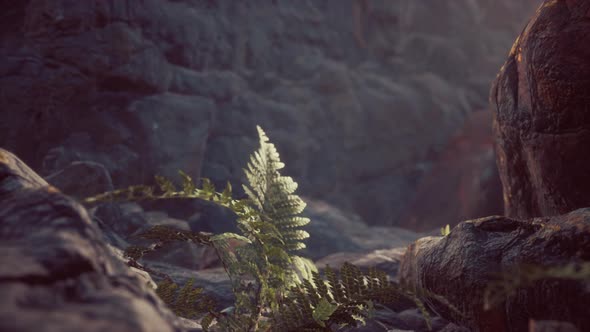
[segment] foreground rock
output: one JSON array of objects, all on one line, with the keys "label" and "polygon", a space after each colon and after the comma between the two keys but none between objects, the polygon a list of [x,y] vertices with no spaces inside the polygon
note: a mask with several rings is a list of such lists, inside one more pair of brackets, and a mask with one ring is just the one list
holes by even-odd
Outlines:
[{"label": "foreground rock", "polygon": [[0,148],[0,267],[0,330],[5,331],[103,331],[150,331],[157,332],[180,331],[176,318],[138,276],[131,272],[128,267],[111,255],[98,228],[91,222],[85,209],[49,185],[11,153]]},{"label": "foreground rock", "polygon": [[503,217],[490,217],[464,222],[455,227],[448,236],[423,238],[411,245],[402,260],[400,271],[400,281],[420,290],[426,290],[444,297],[465,314],[465,318],[459,318],[440,305],[434,304],[444,317],[476,331],[523,331],[527,329],[529,319],[568,321],[574,324],[582,331],[590,331],[590,318],[588,314],[590,303],[590,289],[585,285],[574,281],[554,280],[539,281],[526,288],[520,288],[502,304],[488,311],[484,310],[483,293],[498,272],[526,265],[545,266],[554,266],[590,260],[590,209],[581,209],[562,216],[524,221],[518,221]]},{"label": "foreground rock", "polygon": [[504,189],[505,214],[512,217],[525,218],[563,214],[578,208],[590,206],[590,158],[586,150],[590,144],[590,112],[588,106],[588,92],[590,88],[590,28],[587,23],[590,1],[545,1],[515,44],[491,91],[490,99],[494,118],[494,127],[498,157],[497,161]]}]

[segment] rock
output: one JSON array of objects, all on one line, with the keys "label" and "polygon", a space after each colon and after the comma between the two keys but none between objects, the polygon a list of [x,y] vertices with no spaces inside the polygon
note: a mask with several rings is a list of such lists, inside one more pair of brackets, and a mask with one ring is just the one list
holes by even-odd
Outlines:
[{"label": "rock", "polygon": [[[359,216],[345,212],[326,202],[304,197],[307,204],[303,214],[312,220],[305,228],[312,235],[306,241],[307,248],[301,251],[301,255],[316,260],[338,252],[357,253],[366,253],[374,250],[395,247],[404,247],[421,236],[422,234],[395,227],[368,227]],[[171,216],[188,222],[192,231],[210,232],[216,234],[227,232],[238,233],[235,214],[228,210],[211,203],[198,200],[188,200],[171,199],[167,200],[147,201],[141,202],[141,206],[146,210],[164,211]],[[113,221],[113,227],[126,227],[127,223],[134,224],[131,218],[126,221]],[[139,220],[136,224],[142,224]]]},{"label": "rock", "polygon": [[54,186],[67,195],[81,199],[109,191],[114,190],[113,184],[109,174],[105,167],[97,163],[91,162],[74,162],[65,168],[57,172],[46,177],[45,179]]},{"label": "rock", "polygon": [[565,322],[551,321],[539,321],[531,320],[529,326],[529,332],[577,332],[579,331],[573,324]]},{"label": "rock", "polygon": [[333,254],[316,261],[315,264],[321,270],[327,265],[338,270],[346,262],[350,263],[360,268],[366,272],[370,267],[375,267],[382,271],[387,273],[391,280],[397,280],[401,258],[405,252],[405,248],[396,248],[392,249],[383,249],[377,250],[367,253],[346,253],[342,252]]},{"label": "rock", "polygon": [[459,326],[452,323],[449,323],[449,324],[439,331],[440,332],[471,332],[470,330],[464,327]]},{"label": "rock", "polygon": [[123,203],[101,204],[91,210],[94,219],[99,221],[109,229],[110,233],[113,233],[125,240],[137,232],[144,227],[146,221],[143,217],[143,209],[136,203],[129,202],[131,203]]},{"label": "rock", "polygon": [[566,215],[522,221],[515,220],[505,217],[489,217],[460,223],[448,236],[423,238],[410,245],[402,260],[400,270],[400,281],[409,287],[427,291],[443,297],[463,313],[465,318],[458,317],[435,301],[431,303],[444,318],[476,331],[523,331],[527,329],[529,319],[549,320],[554,319],[571,322],[582,330],[590,330],[590,322],[586,309],[590,303],[590,290],[581,282],[557,279],[537,282],[528,287],[519,288],[515,294],[508,297],[505,302],[490,310],[484,310],[483,295],[486,288],[499,272],[506,271],[522,266],[557,266],[574,262],[588,261],[590,257],[590,209],[580,209]]},{"label": "rock", "polygon": [[422,232],[438,229],[448,224],[453,225],[457,222],[492,215],[498,215],[503,213],[502,188],[497,169],[493,145],[491,122],[491,114],[487,112],[473,112],[467,118],[462,129],[456,134],[443,151],[434,161],[432,166],[421,179],[418,184],[416,193],[406,208],[400,220],[400,226]]},{"label": "rock", "polygon": [[357,215],[346,213],[330,204],[319,200],[305,199],[307,206],[303,214],[312,220],[305,228],[310,234],[310,238],[306,240],[307,248],[302,251],[302,255],[311,259],[316,260],[332,254],[343,252],[350,253],[363,253],[374,250],[405,246],[420,237],[418,233],[394,227],[368,227]]},{"label": "rock", "polygon": [[101,163],[112,176],[114,187],[150,183],[156,173],[174,177],[179,167],[195,177],[201,175],[212,178],[218,187],[230,180],[239,194],[246,160],[256,145],[255,124],[263,125],[287,164],[286,173],[301,183],[301,193],[356,214],[371,225],[395,226],[418,182],[416,167],[428,162],[429,155],[439,153],[470,111],[484,107],[488,83],[504,58],[506,49],[538,0],[463,0],[433,4],[424,2],[371,0],[359,11],[359,1],[267,1],[255,5],[231,1],[147,0],[141,3],[112,0],[88,2],[30,0],[3,8],[0,74],[1,95],[0,145],[16,152],[29,164],[46,176],[78,160]]},{"label": "rock", "polygon": [[375,311],[373,318],[368,320],[366,325],[355,328],[344,329],[344,331],[357,332],[366,332],[385,331],[390,332],[394,331],[403,332],[408,332],[412,331],[417,332],[424,332],[428,331],[437,332],[441,331],[450,324],[443,319],[434,316],[430,317],[430,324],[431,328],[429,329],[426,321],[419,310],[415,308],[403,310],[404,311],[394,311],[389,308],[380,308]]},{"label": "rock", "polygon": [[[419,309],[415,308],[410,309],[398,313],[398,318],[406,325],[417,331],[428,331],[429,329],[427,323]],[[430,318],[430,324],[433,331],[439,331],[447,325],[446,321],[438,317],[434,316]]]},{"label": "rock", "polygon": [[587,108],[587,92],[590,87],[590,64],[586,60],[590,52],[590,40],[589,29],[585,22],[590,6],[587,1],[545,1],[515,43],[490,92],[491,109],[494,115],[494,130],[500,175],[503,183],[505,212],[507,216],[521,218],[558,215],[580,208],[590,206],[590,159],[585,155],[590,139],[590,113]]},{"label": "rock", "polygon": [[[100,224],[110,243],[124,250],[131,245],[146,246],[151,246],[153,241],[142,238],[140,234],[156,226],[164,226],[180,230],[188,231],[192,229],[187,221],[169,217],[165,211],[144,211],[141,205],[134,203],[126,203],[114,204],[106,203],[93,209],[93,216]],[[143,265],[147,262],[160,262],[183,268],[198,270],[219,266],[221,263],[214,249],[189,242],[176,242],[166,244],[154,251],[145,254],[140,261]]]},{"label": "rock", "polygon": [[0,331],[37,331],[41,328],[45,331],[79,331],[82,326],[85,331],[182,331],[175,318],[150,288],[125,265],[112,255],[96,225],[92,223],[85,209],[70,198],[58,192],[10,152],[0,148],[0,264],[3,268],[0,272],[0,306],[1,310]]}]

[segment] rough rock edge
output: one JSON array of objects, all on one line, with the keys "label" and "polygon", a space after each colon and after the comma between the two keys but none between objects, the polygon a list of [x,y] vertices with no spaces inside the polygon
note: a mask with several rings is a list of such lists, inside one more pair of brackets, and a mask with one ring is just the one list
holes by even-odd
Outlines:
[{"label": "rough rock edge", "polygon": [[418,291],[425,291],[441,296],[463,312],[464,318],[458,317],[435,301],[430,303],[443,318],[476,331],[520,331],[527,328],[529,318],[570,321],[585,331],[590,327],[590,321],[581,308],[590,306],[589,292],[580,284],[572,281],[556,280],[549,282],[537,282],[532,287],[521,288],[502,305],[488,311],[483,311],[483,293],[489,282],[495,279],[495,274],[521,265],[554,266],[575,262],[587,261],[590,256],[590,209],[580,209],[565,215],[521,221],[499,216],[494,216],[462,222],[446,237],[428,237],[420,239],[408,247],[400,265],[400,282]]},{"label": "rough rock edge", "polygon": [[86,331],[151,331],[155,332],[184,331],[187,325],[176,317],[147,285],[122,262],[113,256],[104,242],[99,229],[91,221],[85,209],[75,201],[51,186],[14,155],[0,148],[0,267],[0,318],[0,330],[21,331],[36,331],[42,326],[44,331],[75,331],[83,326]]}]

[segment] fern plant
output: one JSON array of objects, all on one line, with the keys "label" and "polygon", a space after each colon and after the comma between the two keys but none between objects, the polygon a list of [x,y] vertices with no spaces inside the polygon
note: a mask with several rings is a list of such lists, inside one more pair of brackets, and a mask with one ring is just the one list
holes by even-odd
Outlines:
[{"label": "fern plant", "polygon": [[[231,281],[235,300],[235,308],[231,314],[222,314],[211,313],[204,318],[203,324],[206,328],[213,319],[218,320],[218,325],[226,331],[251,331],[264,330],[266,326],[261,316],[267,307],[270,311],[278,310],[289,288],[311,276],[311,272],[316,271],[315,265],[310,260],[296,255],[297,251],[305,247],[303,240],[309,237],[308,233],[301,228],[311,221],[300,215],[306,204],[294,193],[298,185],[292,178],[281,175],[279,171],[284,166],[275,147],[261,128],[257,126],[260,148],[252,154],[245,172],[249,184],[243,186],[248,199],[237,200],[232,198],[232,189],[229,183],[220,194],[208,179],[202,179],[202,187],[198,188],[190,176],[180,171],[183,182],[180,191],[170,180],[156,176],[157,188],[143,185],[124,188],[88,198],[84,202],[88,204],[116,200],[133,201],[149,199],[192,198],[207,200],[230,209],[238,215],[237,223],[241,234],[229,233],[214,235],[196,232],[180,231],[160,226],[151,229],[141,236],[159,241],[156,245],[148,248],[132,247],[126,251],[134,264],[146,252],[154,249],[169,241],[190,241],[200,244],[214,246]],[[239,240],[243,245],[231,249],[232,240]]]},{"label": "fern plant", "polygon": [[157,295],[161,298],[176,315],[190,319],[196,319],[204,314],[213,310],[215,306],[215,301],[210,297],[203,293],[203,288],[194,287],[194,279],[190,279],[181,287],[170,279],[166,278],[162,282],[158,283],[158,287],[156,290]]},{"label": "fern plant", "polygon": [[[413,296],[389,281],[386,274],[373,268],[367,273],[363,273],[359,268],[346,262],[340,269],[339,275],[327,265],[325,272],[325,279],[321,277],[319,273],[313,271],[311,280],[304,280],[302,284],[292,288],[287,297],[287,301],[280,307],[278,314],[273,317],[273,331],[332,331],[339,328],[361,325],[374,314],[376,305],[386,305],[394,302],[407,301],[416,302]],[[421,306],[425,314],[425,308]]]},{"label": "fern plant", "polygon": [[[416,295],[388,281],[385,273],[372,269],[367,273],[362,273],[358,267],[345,263],[338,274],[327,266],[323,280],[312,261],[297,255],[297,251],[306,247],[303,241],[310,236],[303,228],[311,220],[301,216],[306,204],[295,193],[298,185],[292,178],[280,175],[280,171],[284,166],[275,147],[261,128],[257,127],[260,146],[251,156],[245,171],[247,182],[243,187],[247,199],[232,199],[232,188],[229,182],[223,192],[218,192],[209,179],[202,179],[200,188],[187,173],[179,172],[183,182],[179,189],[168,179],[156,176],[157,187],[139,185],[113,191],[85,199],[84,203],[89,204],[115,200],[130,201],[178,198],[207,200],[231,210],[238,216],[237,223],[240,234],[234,233],[213,234],[180,230],[164,226],[155,226],[139,235],[154,242],[150,247],[130,246],[125,252],[131,266],[143,268],[138,262],[143,255],[174,241],[188,241],[201,245],[211,246],[215,249],[231,282],[235,303],[233,308],[219,312],[210,310],[201,320],[202,329],[229,332],[278,331],[326,331],[345,326],[356,326],[371,317],[376,305],[386,304],[397,301],[413,301],[422,312],[428,325],[430,321],[426,308]],[[205,308],[211,308],[212,303],[202,294],[202,290],[193,288],[192,282],[186,283],[182,289],[165,276],[157,293],[178,315],[193,318]],[[235,246],[236,239],[241,245]]]}]

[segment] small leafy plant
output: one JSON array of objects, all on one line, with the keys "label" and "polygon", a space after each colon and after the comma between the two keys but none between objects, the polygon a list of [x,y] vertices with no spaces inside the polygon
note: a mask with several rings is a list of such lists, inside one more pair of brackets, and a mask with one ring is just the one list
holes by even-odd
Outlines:
[{"label": "small leafy plant", "polygon": [[287,297],[286,304],[281,307],[278,314],[274,318],[274,326],[277,331],[330,331],[344,327],[354,327],[364,324],[367,319],[372,318],[377,305],[404,302],[419,304],[425,314],[427,310],[412,295],[395,284],[391,283],[385,273],[372,268],[365,274],[359,268],[346,262],[340,269],[339,276],[328,265],[325,269],[325,280],[318,273],[312,272],[313,278],[304,280],[302,284],[292,288]]},{"label": "small leafy plant", "polygon": [[[264,321],[261,317],[263,310],[278,311],[289,289],[306,278],[311,278],[311,272],[317,271],[313,262],[295,254],[306,246],[302,241],[310,236],[301,228],[311,221],[300,215],[306,205],[300,197],[294,194],[298,184],[289,177],[282,176],[279,171],[285,165],[280,161],[278,152],[261,128],[257,127],[259,136],[260,148],[252,154],[245,172],[249,184],[243,186],[248,199],[236,200],[232,198],[232,189],[229,183],[220,194],[208,179],[202,179],[202,187],[198,188],[190,176],[180,171],[183,180],[182,189],[178,190],[171,181],[162,177],[156,177],[157,188],[142,185],[130,187],[87,198],[84,203],[91,204],[99,202],[115,200],[134,200],[180,198],[193,198],[207,200],[230,209],[237,214],[238,227],[241,234],[231,233],[212,235],[206,233],[183,231],[157,226],[142,234],[143,237],[159,241],[156,245],[148,248],[133,246],[125,251],[135,266],[138,259],[146,252],[154,250],[171,241],[189,241],[214,247],[231,281],[235,300],[235,307],[232,314],[216,314],[212,312],[203,319],[203,326],[215,319],[221,328],[228,331],[257,331],[265,328],[258,325]],[[235,248],[236,241],[241,244]]]},{"label": "small leafy plant", "polygon": [[158,287],[156,290],[157,295],[161,298],[176,315],[191,319],[196,319],[204,314],[213,310],[215,306],[215,301],[210,297],[203,293],[203,289],[198,287],[194,287],[194,278],[187,281],[182,288],[167,277],[162,282],[158,283]]},{"label": "small leafy plant", "polygon": [[384,273],[372,270],[366,275],[353,265],[345,264],[340,271],[340,278],[328,267],[325,271],[326,280],[321,278],[313,262],[298,255],[297,251],[305,248],[304,240],[310,235],[302,228],[311,221],[301,215],[306,205],[300,197],[295,194],[297,184],[292,178],[280,175],[280,171],[284,166],[275,147],[261,128],[257,126],[260,146],[250,157],[245,173],[248,184],[243,186],[247,199],[232,199],[232,188],[229,182],[223,192],[218,192],[208,179],[203,179],[200,189],[190,176],[180,171],[182,185],[179,190],[170,180],[156,176],[157,187],[140,185],[113,191],[85,199],[86,204],[117,200],[133,200],[182,198],[207,200],[231,210],[238,216],[237,221],[240,234],[234,233],[213,234],[180,230],[158,225],[140,235],[155,242],[151,247],[131,246],[125,251],[130,265],[142,268],[138,261],[146,252],[158,249],[169,242],[186,241],[214,247],[231,282],[235,303],[233,308],[218,313],[210,309],[214,304],[202,296],[202,289],[194,288],[192,282],[186,284],[182,289],[167,278],[161,283],[158,293],[176,314],[192,319],[205,308],[209,312],[200,320],[204,330],[245,332],[258,331],[326,331],[345,326],[355,326],[371,316],[376,304],[408,298],[419,306],[428,322],[428,314],[424,306],[417,297],[388,281]]}]

